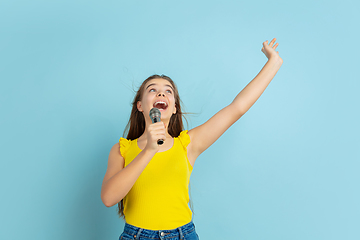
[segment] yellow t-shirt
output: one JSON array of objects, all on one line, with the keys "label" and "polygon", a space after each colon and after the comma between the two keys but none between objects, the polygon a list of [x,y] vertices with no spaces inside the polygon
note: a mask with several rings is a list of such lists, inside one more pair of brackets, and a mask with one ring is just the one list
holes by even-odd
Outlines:
[{"label": "yellow t-shirt", "polygon": [[[152,230],[169,230],[177,228],[188,223],[192,220],[192,212],[188,205],[189,201],[188,187],[191,173],[193,169],[187,157],[187,147],[190,142],[190,136],[187,134],[188,130],[184,130],[174,140],[172,148],[164,152],[157,152],[148,164],[124,199],[123,198],[125,220],[129,224],[141,228]],[[120,138],[120,151],[125,160],[125,168],[142,150],[138,147],[137,140],[128,140],[124,138]]]}]

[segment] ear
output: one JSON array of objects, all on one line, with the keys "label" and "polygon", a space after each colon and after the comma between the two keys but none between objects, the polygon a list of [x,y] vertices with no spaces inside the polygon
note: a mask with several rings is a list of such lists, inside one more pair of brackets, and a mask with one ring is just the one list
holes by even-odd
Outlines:
[{"label": "ear", "polygon": [[176,103],[175,105],[173,114],[176,114]]},{"label": "ear", "polygon": [[141,101],[138,101],[137,103],[137,107],[138,111],[143,112],[142,106],[141,105]]}]

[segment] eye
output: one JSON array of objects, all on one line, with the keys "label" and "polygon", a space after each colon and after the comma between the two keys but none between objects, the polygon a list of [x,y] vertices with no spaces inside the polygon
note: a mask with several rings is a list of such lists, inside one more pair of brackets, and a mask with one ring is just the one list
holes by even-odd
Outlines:
[{"label": "eye", "polygon": [[167,90],[171,95],[172,91],[170,90]]},{"label": "eye", "polygon": [[151,91],[156,89],[153,88],[148,91],[151,92]]}]

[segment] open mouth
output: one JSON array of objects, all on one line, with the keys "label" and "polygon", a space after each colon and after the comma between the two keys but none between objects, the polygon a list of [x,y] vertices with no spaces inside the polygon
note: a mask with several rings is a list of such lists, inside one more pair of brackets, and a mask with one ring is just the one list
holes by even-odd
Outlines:
[{"label": "open mouth", "polygon": [[155,102],[153,106],[153,107],[157,108],[161,111],[162,111],[166,110],[168,106],[167,105],[166,103],[162,101],[157,101],[159,102]]}]

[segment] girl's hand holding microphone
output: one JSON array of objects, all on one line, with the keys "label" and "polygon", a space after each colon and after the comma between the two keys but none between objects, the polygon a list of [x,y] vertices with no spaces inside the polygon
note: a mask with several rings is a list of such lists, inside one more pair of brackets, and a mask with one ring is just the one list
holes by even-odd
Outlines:
[{"label": "girl's hand holding microphone", "polygon": [[166,137],[166,130],[165,123],[160,121],[161,122],[154,123],[149,125],[147,129],[147,143],[145,149],[147,149],[151,151],[155,151],[158,152],[159,148],[158,140],[160,139],[164,141],[165,141]]},{"label": "girl's hand holding microphone", "polygon": [[162,145],[166,138],[166,128],[165,123],[161,122],[161,113],[159,109],[157,108],[152,108],[149,113],[150,118],[152,122],[147,129],[147,144],[145,148],[149,150],[154,150],[157,152],[159,149],[159,145]]}]

